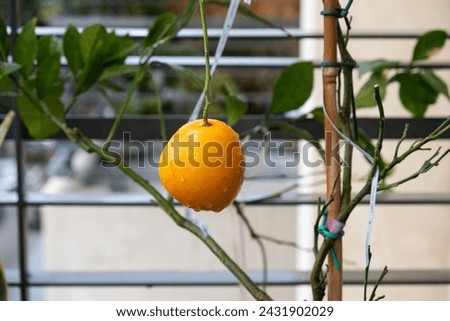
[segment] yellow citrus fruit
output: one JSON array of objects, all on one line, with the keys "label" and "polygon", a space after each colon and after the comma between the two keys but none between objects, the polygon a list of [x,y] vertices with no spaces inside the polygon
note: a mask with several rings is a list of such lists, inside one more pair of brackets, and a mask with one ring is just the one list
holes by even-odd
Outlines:
[{"label": "yellow citrus fruit", "polygon": [[244,157],[238,134],[224,122],[209,118],[207,126],[202,119],[184,124],[170,139],[162,151],[159,166],[159,174],[162,184],[171,195],[182,204],[197,211],[201,210],[219,212],[229,205],[237,195],[243,180],[244,168]]}]

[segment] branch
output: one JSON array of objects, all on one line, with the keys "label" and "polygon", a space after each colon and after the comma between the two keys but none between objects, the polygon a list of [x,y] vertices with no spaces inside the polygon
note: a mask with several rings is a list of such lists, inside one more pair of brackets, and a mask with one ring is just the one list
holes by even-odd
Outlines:
[{"label": "branch", "polygon": [[214,254],[236,277],[256,300],[272,300],[269,295],[259,288],[220,246],[211,236],[206,236],[198,226],[183,217],[174,207],[170,200],[165,199],[158,191],[155,187],[125,164],[119,157],[113,156],[107,153],[106,150],[94,143],[91,139],[84,135],[76,128],[71,128],[62,120],[51,113],[48,107],[17,82],[18,87],[29,97],[33,104],[58,126],[75,145],[90,153],[94,152],[105,160],[113,164],[126,175],[132,179],[153,196],[158,204],[172,219],[176,224],[192,233],[200,239]]},{"label": "branch", "polygon": [[433,161],[433,159],[439,155],[440,153],[441,148],[438,148],[438,149],[430,158],[426,160],[420,168],[414,173],[409,176],[398,181],[378,188],[378,191],[388,190],[392,188],[397,187],[400,185],[405,183],[416,178],[421,175],[427,172],[432,168],[438,166],[440,161],[450,152],[450,149],[447,149],[437,160]]},{"label": "branch", "polygon": [[[375,86],[374,90],[375,92],[375,97],[377,101],[380,116],[379,121],[379,128],[378,139],[375,150],[374,161],[368,179],[363,187],[360,191],[349,203],[342,207],[337,219],[340,222],[345,224],[350,214],[357,204],[359,204],[364,197],[370,193],[371,181],[378,167],[378,162],[383,142],[385,117],[378,86]],[[324,291],[321,287],[319,282],[323,264],[335,240],[333,239],[325,238],[316,256],[311,275],[311,284],[313,292],[313,296],[314,300],[321,300]]]},{"label": "branch", "polygon": [[[200,239],[216,256],[237,278],[251,294],[256,300],[272,300],[269,295],[259,288],[249,277],[233,260],[220,246],[211,236],[205,235],[201,229],[195,224],[189,220],[185,219],[174,207],[170,200],[165,199],[150,183],[139,175],[117,158],[104,153],[103,149],[91,141],[90,139],[78,132],[74,139],[80,140],[93,151],[108,161],[112,161],[120,170],[151,194],[159,205],[172,219],[176,224],[192,233]],[[73,133],[69,131],[68,135],[73,135]]]},{"label": "branch", "polygon": [[267,253],[264,245],[259,234],[255,232],[250,222],[246,216],[240,203],[234,200],[233,204],[239,217],[242,219],[245,225],[249,231],[252,238],[253,239],[257,242],[260,248],[262,256],[263,268],[263,275],[262,286],[264,290],[267,286],[268,280],[268,268]]}]

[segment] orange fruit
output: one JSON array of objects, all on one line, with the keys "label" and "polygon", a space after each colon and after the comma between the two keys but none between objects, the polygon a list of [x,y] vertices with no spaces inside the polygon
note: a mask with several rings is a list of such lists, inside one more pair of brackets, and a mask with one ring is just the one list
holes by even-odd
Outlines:
[{"label": "orange fruit", "polygon": [[244,157],[238,135],[233,129],[223,122],[215,119],[208,119],[208,125],[201,119],[184,124],[170,139],[164,148],[160,157],[159,174],[162,184],[171,195],[182,204],[197,211],[201,210],[219,212],[229,205],[236,197],[242,184],[244,171]]}]

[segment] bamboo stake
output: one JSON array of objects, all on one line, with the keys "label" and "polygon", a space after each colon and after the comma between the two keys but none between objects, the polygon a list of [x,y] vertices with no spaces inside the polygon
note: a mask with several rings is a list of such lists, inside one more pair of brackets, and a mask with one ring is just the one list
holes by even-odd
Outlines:
[{"label": "bamboo stake", "polygon": [[[325,117],[324,127],[325,137],[326,168],[327,184],[327,197],[334,200],[328,205],[328,212],[329,218],[337,219],[340,210],[341,200],[339,149],[339,138],[338,134],[330,122],[331,120],[334,124],[338,124],[338,117],[336,95],[336,84],[338,71],[336,66],[330,67],[324,66],[323,71],[323,84],[324,106],[329,116],[330,120]],[[330,15],[324,15],[324,61],[331,62],[337,61],[337,17]],[[328,300],[333,301],[342,300],[342,267],[337,268],[330,254],[328,257]],[[333,246],[338,261],[342,263],[342,240],[339,238],[334,241]],[[324,0],[323,2],[325,11],[336,11],[339,7],[338,0]]]}]

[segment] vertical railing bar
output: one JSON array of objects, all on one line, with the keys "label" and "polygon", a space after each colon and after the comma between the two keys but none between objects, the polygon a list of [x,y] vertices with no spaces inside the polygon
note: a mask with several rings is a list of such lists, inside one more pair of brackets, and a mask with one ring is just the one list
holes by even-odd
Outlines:
[{"label": "vertical railing bar", "polygon": [[[29,299],[29,294],[28,265],[27,236],[26,213],[26,207],[24,193],[24,177],[23,154],[23,148],[22,129],[20,119],[20,117],[15,117],[14,124],[13,126],[15,135],[14,137],[16,154],[17,190],[17,208],[18,230],[19,269],[20,271],[20,296],[21,300],[25,301]],[[17,34],[17,30],[20,19],[18,7],[19,7],[18,0],[10,0],[10,16],[11,38],[11,51],[13,50]],[[17,101],[15,98],[13,101],[13,107],[18,113]]]}]

